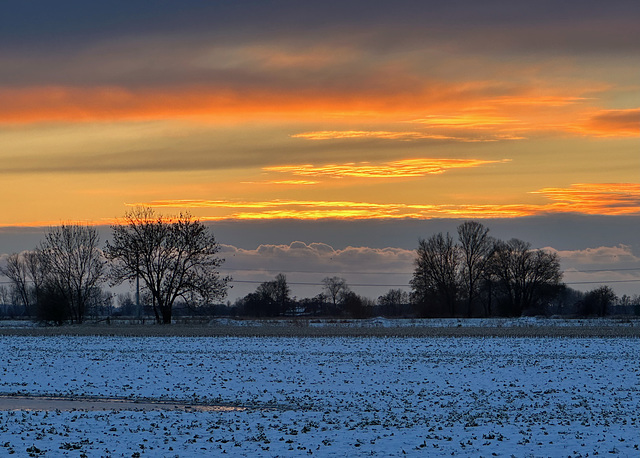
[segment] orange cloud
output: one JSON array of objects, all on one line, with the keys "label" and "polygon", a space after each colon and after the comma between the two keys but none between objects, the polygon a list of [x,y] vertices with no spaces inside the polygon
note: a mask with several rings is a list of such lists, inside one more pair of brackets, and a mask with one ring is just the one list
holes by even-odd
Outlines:
[{"label": "orange cloud", "polygon": [[500,116],[477,114],[461,114],[452,116],[430,115],[420,119],[413,120],[410,122],[423,124],[431,126],[450,128],[485,129],[494,128],[497,126],[503,126],[507,125],[514,126],[523,125],[522,121],[504,116]]},{"label": "orange cloud", "polygon": [[608,183],[603,184],[574,184],[567,188],[544,188],[533,193],[542,195],[555,202],[549,207],[558,212],[573,212],[586,214],[613,215],[638,214],[640,210],[640,184],[632,183]]},{"label": "orange cloud", "polygon": [[117,224],[121,221],[116,218],[101,218],[96,220],[36,220],[19,222],[9,223],[2,223],[2,227],[26,227],[30,228],[51,227],[59,226],[62,224],[75,224],[89,226],[112,225]]},{"label": "orange cloud", "polygon": [[[522,139],[536,132],[556,132],[603,137],[626,137],[639,135],[640,109],[595,111],[584,103],[590,100],[579,94],[603,88],[564,88],[567,94],[557,95],[559,88],[549,88],[549,95],[536,95],[528,88],[504,88],[514,94],[499,96],[494,95],[499,89],[483,81],[462,83],[427,81],[406,91],[397,91],[395,87],[372,88],[368,86],[329,89],[313,87],[288,88],[284,87],[237,87],[231,84],[132,89],[115,86],[93,87],[68,87],[56,86],[12,88],[0,88],[0,124],[23,124],[45,122],[90,122],[135,121],[178,119],[199,121],[296,120],[334,119],[338,122],[370,122],[405,125],[410,123],[417,127],[407,130],[379,129],[367,130],[355,128],[297,133],[291,137],[312,140],[372,138],[405,141],[429,139],[468,142],[478,142]],[[576,124],[575,119],[585,120]]]},{"label": "orange cloud", "polygon": [[498,135],[490,137],[485,136],[480,138],[474,137],[453,136],[449,135],[421,132],[410,131],[406,132],[378,131],[364,131],[350,130],[348,131],[321,131],[309,132],[291,135],[292,138],[301,138],[309,140],[324,140],[347,139],[360,139],[364,138],[369,139],[400,140],[404,141],[429,139],[430,140],[449,140],[465,142],[487,142],[501,140],[508,140],[525,139],[521,137],[506,135]]},{"label": "orange cloud", "polygon": [[142,205],[157,208],[189,208],[221,210],[223,214],[203,217],[204,220],[221,220],[236,219],[240,220],[292,218],[297,219],[389,219],[410,218],[419,219],[442,218],[509,218],[554,213],[578,213],[594,215],[640,215],[640,185],[632,183],[617,183],[615,184],[575,184],[567,188],[546,188],[533,192],[544,196],[553,202],[538,204],[515,204],[459,205],[433,205],[339,201],[293,200],[247,201],[212,200],[167,200],[128,204],[130,206]]},{"label": "orange cloud", "polygon": [[509,105],[539,106],[554,107],[558,107],[565,106],[589,100],[589,98],[569,96],[504,96],[491,99],[488,102],[492,104]]},{"label": "orange cloud", "polygon": [[358,163],[332,164],[323,166],[303,165],[275,166],[262,168],[262,170],[286,173],[290,173],[294,175],[305,176],[337,178],[353,177],[358,178],[394,178],[419,177],[431,174],[440,174],[451,169],[476,167],[491,164],[508,162],[509,160],[499,160],[455,159],[407,159],[380,164]]},{"label": "orange cloud", "polygon": [[300,180],[282,180],[278,181],[270,181],[266,182],[266,184],[287,185],[304,185],[302,186],[310,185],[314,185],[319,183],[318,181]]},{"label": "orange cloud", "polygon": [[[0,88],[0,122],[11,123],[22,123],[52,121],[76,121],[150,119],[277,114],[320,114],[327,117],[356,115],[362,117],[383,115],[387,118],[429,112],[452,113],[468,109],[473,106],[483,109],[508,105],[508,101],[495,99],[495,89],[487,82],[456,83],[433,81],[425,81],[421,86],[413,87],[408,91],[396,91],[394,87],[378,89],[349,87],[343,89],[267,87],[237,87],[230,83],[217,86],[205,85],[127,89],[119,86],[78,87],[68,86],[45,86]],[[541,99],[523,94],[519,99],[534,101]],[[495,118],[508,118],[508,115],[496,114]]]},{"label": "orange cloud", "polygon": [[572,128],[585,135],[605,137],[640,137],[640,108],[636,109],[616,110],[604,110],[594,113],[586,122],[577,125]]},{"label": "orange cloud", "polygon": [[422,219],[453,217],[483,218],[528,216],[541,213],[539,205],[426,205],[393,203],[385,204],[366,202],[336,201],[311,201],[283,200],[248,202],[220,201],[189,201],[181,200],[169,201],[154,201],[145,203],[127,204],[131,206],[143,205],[158,208],[183,208],[241,209],[250,211],[237,211],[224,215],[203,217],[204,220],[221,220],[292,219],[403,219],[407,218]]},{"label": "orange cloud", "polygon": [[[220,86],[202,86],[138,89],[134,90],[118,87],[98,87],[86,88],[54,86],[0,89],[0,123],[7,123],[119,121],[126,120],[190,119],[216,119],[221,118],[250,119],[267,115],[271,118],[311,116],[334,117],[338,116],[377,117],[383,115],[387,119],[423,111],[425,104],[429,106],[462,106],[464,99],[457,96],[477,99],[480,94],[472,95],[454,85],[433,85],[437,87],[427,91],[417,88],[415,93],[373,92],[369,90],[332,90],[309,88],[304,89],[267,88]],[[438,89],[444,94],[452,94],[449,100],[434,94]]]}]

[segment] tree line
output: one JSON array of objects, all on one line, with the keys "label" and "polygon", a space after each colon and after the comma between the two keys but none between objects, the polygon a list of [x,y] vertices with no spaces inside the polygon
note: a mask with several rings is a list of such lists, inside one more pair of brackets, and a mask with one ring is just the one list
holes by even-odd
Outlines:
[{"label": "tree line", "polygon": [[157,323],[171,324],[174,305],[179,299],[196,304],[210,303],[224,299],[229,278],[222,276],[218,270],[223,261],[217,254],[220,248],[215,238],[199,220],[183,214],[169,218],[157,215],[150,208],[137,208],[126,214],[121,223],[112,226],[112,240],[101,249],[98,233],[94,227],[76,224],[66,224],[48,229],[43,240],[32,252],[11,254],[1,271],[10,281],[28,316],[33,316],[40,321],[56,323],[83,323],[88,311],[107,299],[101,287],[107,282],[113,287],[126,281],[142,282],[144,291],[151,297],[152,311]]},{"label": "tree line", "polygon": [[567,314],[585,316],[605,316],[619,299],[609,286],[600,286],[586,293],[581,293],[568,287],[563,283],[559,257],[556,253],[532,248],[530,243],[515,238],[505,241],[490,236],[488,228],[476,221],[467,221],[457,227],[457,241],[448,233],[438,233],[426,239],[420,239],[417,251],[416,266],[411,283],[411,300],[415,304],[418,316],[477,317],[504,316],[514,317],[529,315]]},{"label": "tree line", "polygon": [[[320,316],[362,318],[373,316],[404,317],[478,317],[565,314],[580,316],[606,316],[616,304],[630,307],[640,302],[640,297],[618,299],[612,289],[605,285],[583,294],[563,284],[559,258],[555,253],[531,248],[530,244],[518,239],[503,241],[490,236],[488,228],[476,221],[467,221],[458,226],[456,239],[448,233],[439,233],[418,241],[414,272],[410,283],[411,293],[395,288],[374,300],[359,295],[352,291],[344,278],[333,276],[322,279],[322,291],[314,297],[300,299],[293,297],[285,275],[281,272],[272,280],[263,282],[252,292],[232,303],[223,304],[231,278],[220,273],[219,268],[224,261],[217,254],[221,248],[212,233],[198,220],[188,215],[165,217],[148,208],[135,208],[112,228],[112,238],[101,248],[96,228],[75,224],[66,224],[48,229],[43,240],[34,250],[10,255],[0,270],[11,282],[11,292],[0,287],[0,303],[7,303],[6,297],[22,307],[18,314],[51,323],[81,323],[89,316],[99,316],[151,314],[157,323],[170,324],[175,313],[259,317],[300,316]],[[124,282],[139,284],[142,292],[134,302],[129,294],[121,295],[118,309],[114,308],[112,295],[103,288],[106,284],[114,286]]]},{"label": "tree line", "polygon": [[[284,274],[278,274],[275,280],[261,283],[255,291],[237,300],[235,304],[227,309],[227,313],[242,316],[338,316],[356,318],[372,316],[407,317],[482,317],[563,314],[577,316],[607,316],[614,305],[623,305],[629,308],[634,304],[640,304],[640,297],[618,299],[610,286],[600,286],[586,293],[579,292],[562,283],[562,274],[558,254],[531,248],[530,244],[518,239],[503,241],[490,236],[488,228],[476,221],[467,221],[457,227],[457,240],[448,233],[437,233],[426,239],[420,239],[416,250],[415,269],[410,283],[411,294],[399,289],[391,289],[375,301],[352,292],[344,278],[328,277],[322,280],[322,292],[315,297],[298,300],[292,297]],[[640,315],[640,307],[636,306],[635,312]]]}]

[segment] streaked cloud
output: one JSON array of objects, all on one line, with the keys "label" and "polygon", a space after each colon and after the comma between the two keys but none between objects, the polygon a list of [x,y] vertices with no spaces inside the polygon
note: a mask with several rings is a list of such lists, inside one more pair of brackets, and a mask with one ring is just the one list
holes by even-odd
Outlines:
[{"label": "streaked cloud", "polygon": [[289,185],[296,186],[300,185],[305,186],[310,185],[314,185],[319,183],[318,181],[302,180],[272,180],[274,181],[269,181],[265,183],[267,184],[284,185]]},{"label": "streaked cloud", "polygon": [[378,164],[360,163],[331,164],[322,166],[306,165],[292,165],[264,167],[264,171],[288,173],[301,176],[336,178],[397,178],[420,177],[432,174],[440,174],[452,169],[477,167],[492,164],[509,162],[509,160],[447,159],[423,159],[417,158],[389,162]]},{"label": "streaked cloud", "polygon": [[575,130],[585,135],[589,135],[603,137],[640,137],[640,108],[635,109],[615,110],[603,110],[593,114],[586,122],[574,126]]},{"label": "streaked cloud", "polygon": [[555,202],[548,206],[556,212],[573,212],[587,214],[613,215],[636,214],[640,213],[640,184],[634,183],[605,183],[599,184],[589,183],[585,184],[574,184],[567,188],[544,188],[533,193],[542,195]]},{"label": "streaked cloud", "polygon": [[433,133],[409,131],[407,132],[375,131],[322,131],[308,132],[291,135],[292,138],[300,138],[310,140],[330,140],[353,139],[371,139],[394,140],[408,141],[415,140],[447,140],[465,142],[489,142],[501,140],[518,140],[526,138],[524,137],[500,134],[489,136],[476,137],[468,136],[455,136]]},{"label": "streaked cloud", "polygon": [[428,126],[433,126],[449,128],[485,129],[508,125],[517,127],[523,123],[519,120],[502,116],[471,114],[462,114],[460,115],[451,116],[429,115],[424,118],[411,120],[411,122],[424,124]]},{"label": "streaked cloud", "polygon": [[443,218],[509,218],[559,213],[574,213],[592,215],[640,215],[640,184],[626,183],[616,184],[575,184],[568,188],[545,188],[531,193],[542,195],[553,202],[538,204],[428,205],[401,203],[385,203],[342,201],[300,200],[242,201],[216,200],[168,200],[126,204],[130,206],[149,206],[155,208],[167,208],[233,210],[219,215],[204,216],[203,220],[223,220],[227,219],[250,220],[283,219],[397,219],[409,218],[418,219]]},{"label": "streaked cloud", "polygon": [[[337,126],[357,125],[373,121],[388,128],[372,130],[355,128],[307,131],[289,134],[290,138],[312,140],[345,140],[360,139],[397,141],[495,142],[509,140],[523,140],[540,133],[568,134],[599,137],[621,137],[638,136],[640,109],[616,110],[597,110],[589,103],[591,99],[578,95],[590,91],[603,91],[597,85],[564,89],[577,95],[555,95],[557,88],[548,88],[550,95],[532,96],[530,87],[496,87],[481,81],[457,83],[430,79],[427,83],[413,81],[408,92],[398,91],[396,87],[369,88],[367,84],[328,88],[313,84],[297,87],[269,87],[256,81],[208,83],[161,87],[130,87],[114,85],[90,86],[62,86],[58,85],[0,88],[0,125],[25,125],[47,123],[84,123],[143,122],[176,120],[199,124],[250,122],[256,120],[308,122],[332,118]],[[409,130],[397,127],[408,123],[415,127]],[[495,92],[505,92],[502,96],[495,97]],[[586,119],[577,123],[573,119]]]},{"label": "streaked cloud", "polygon": [[[587,101],[592,100],[589,98],[583,97],[556,95],[547,95],[539,96],[526,95],[522,96],[502,96],[486,101],[492,105],[513,105],[530,106],[561,107]],[[506,118],[504,119],[508,122],[516,122],[518,121]]]},{"label": "streaked cloud", "polygon": [[411,140],[429,138],[436,138],[438,139],[450,137],[436,136],[431,136],[418,132],[401,132],[379,131],[360,131],[352,130],[350,131],[324,131],[308,132],[291,135],[292,138],[300,138],[310,140],[328,140],[341,139],[364,138],[370,138],[396,140]]},{"label": "streaked cloud", "polygon": [[0,173],[4,185],[3,224],[53,221],[56,217],[97,220],[122,213],[124,202],[164,202],[208,218],[382,219],[464,217],[493,218],[565,213],[636,214],[635,190],[625,199],[569,183],[636,183],[638,126],[640,101],[637,76],[640,4],[629,2],[599,3],[568,0],[552,7],[538,1],[507,8],[503,1],[449,3],[405,2],[372,5],[361,0],[351,2],[235,3],[186,0],[179,5],[166,2],[149,7],[137,1],[87,4],[74,0],[73,7],[60,8],[46,2],[14,2],[3,9],[0,31]]}]

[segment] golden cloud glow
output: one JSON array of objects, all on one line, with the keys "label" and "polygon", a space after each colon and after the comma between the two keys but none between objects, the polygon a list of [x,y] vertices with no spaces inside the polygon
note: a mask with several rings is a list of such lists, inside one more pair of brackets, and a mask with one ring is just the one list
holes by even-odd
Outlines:
[{"label": "golden cloud glow", "polygon": [[266,167],[262,170],[285,173],[301,176],[340,178],[350,177],[357,178],[396,178],[419,177],[431,174],[440,174],[451,169],[477,167],[490,164],[509,162],[508,159],[498,161],[470,159],[406,159],[379,164],[359,163],[330,164],[322,166],[306,165],[293,165]]},{"label": "golden cloud glow", "polygon": [[574,184],[567,188],[544,188],[532,193],[543,195],[554,202],[551,206],[556,211],[603,215],[615,215],[636,214],[640,212],[640,184],[634,183],[606,183],[604,184]]},{"label": "golden cloud glow", "polygon": [[217,86],[206,85],[139,89],[131,89],[115,86],[88,87],[44,86],[0,89],[0,123],[23,124],[47,122],[135,121],[181,119],[209,121],[220,118],[238,120],[273,118],[293,118],[371,120],[394,123],[412,123],[422,128],[400,131],[351,129],[304,132],[292,136],[311,140],[361,138],[400,140],[436,139],[462,141],[492,141],[523,138],[522,133],[547,129],[576,133],[577,129],[566,120],[591,117],[578,133],[589,134],[592,127],[600,137],[603,131],[630,135],[639,110],[612,110],[594,113],[593,109],[583,106],[588,99],[571,94],[594,89],[590,88],[564,89],[569,95],[554,95],[532,96],[530,89],[522,88],[519,94],[495,98],[494,89],[483,82],[461,83],[426,81],[423,85],[406,92],[360,90],[353,88],[329,91],[312,88],[287,90],[280,88]]},{"label": "golden cloud glow", "polygon": [[[376,92],[352,88],[330,91],[313,87],[288,90],[283,88],[245,87],[234,87],[230,83],[226,86],[198,86],[139,89],[129,89],[117,86],[87,87],[46,86],[0,89],[0,123],[78,122],[174,119],[264,119],[265,114],[276,118],[298,118],[304,116],[333,118],[345,116],[363,118],[384,116],[385,120],[405,118],[424,111],[424,105],[441,109],[460,109],[471,100],[482,101],[482,85],[474,89],[479,93],[470,94],[454,84],[430,84],[434,87],[427,91],[417,87],[414,93]],[[442,97],[447,94],[452,96],[448,99]]]},{"label": "golden cloud glow", "polygon": [[349,131],[320,131],[308,132],[291,135],[292,138],[301,138],[309,140],[363,139],[372,139],[395,140],[407,141],[416,140],[450,140],[464,142],[489,142],[501,140],[517,140],[524,139],[524,137],[500,134],[500,135],[477,137],[471,137],[455,136],[431,133],[409,131],[405,132],[377,131],[359,131],[351,130]]},{"label": "golden cloud glow", "polygon": [[279,181],[270,181],[266,182],[266,184],[287,185],[301,185],[305,186],[310,185],[314,185],[319,183],[318,181],[300,180],[283,180]]},{"label": "golden cloud glow", "polygon": [[438,205],[341,201],[297,200],[245,201],[213,200],[167,200],[128,204],[130,206],[142,205],[156,208],[207,209],[222,210],[224,214],[201,217],[205,220],[244,220],[288,218],[297,219],[390,219],[407,218],[422,219],[455,217],[464,218],[510,218],[555,213],[577,213],[593,215],[632,215],[640,214],[640,185],[632,183],[616,183],[614,184],[575,184],[568,188],[545,188],[533,193],[542,195],[553,202],[538,204]]},{"label": "golden cloud glow", "polygon": [[[416,87],[408,93],[387,91],[375,92],[353,89],[348,92],[337,90],[329,92],[311,88],[288,91],[254,87],[236,88],[229,86],[199,86],[156,89],[130,89],[114,86],[80,88],[53,86],[0,89],[0,124],[25,124],[45,122],[104,122],[164,120],[173,119],[207,121],[220,120],[245,121],[253,119],[301,119],[374,120],[395,125],[410,123],[420,128],[409,130],[368,130],[356,129],[311,131],[293,134],[292,138],[311,140],[377,139],[397,141],[437,140],[463,142],[485,142],[524,139],[536,132],[557,132],[599,137],[640,137],[640,109],[616,110],[597,110],[584,104],[590,99],[573,94],[532,96],[529,89],[523,88],[520,94],[495,97],[482,82],[460,84],[429,81],[427,87]],[[579,88],[565,92],[581,92],[589,88]]]},{"label": "golden cloud glow", "polygon": [[573,126],[574,130],[585,135],[604,137],[640,137],[640,109],[629,109],[625,110],[603,110],[593,114],[586,122]]},{"label": "golden cloud glow", "polygon": [[282,200],[251,202],[213,201],[154,201],[142,204],[130,204],[130,206],[144,205],[156,208],[201,208],[224,209],[248,209],[256,211],[237,211],[224,215],[203,217],[204,220],[223,220],[290,219],[401,219],[405,218],[426,219],[441,217],[464,217],[483,218],[528,216],[540,213],[540,207],[532,205],[441,205],[398,204],[398,203],[385,204],[366,202],[336,201],[312,201]]},{"label": "golden cloud glow", "polygon": [[460,114],[462,115],[450,116],[430,115],[423,118],[409,121],[413,123],[419,123],[431,126],[450,128],[485,129],[508,125],[516,127],[523,124],[521,121],[507,117],[499,116],[476,114]]},{"label": "golden cloud glow", "polygon": [[489,100],[490,103],[510,105],[540,106],[555,107],[565,106],[589,100],[590,98],[569,96],[521,96],[504,96],[495,98]]}]

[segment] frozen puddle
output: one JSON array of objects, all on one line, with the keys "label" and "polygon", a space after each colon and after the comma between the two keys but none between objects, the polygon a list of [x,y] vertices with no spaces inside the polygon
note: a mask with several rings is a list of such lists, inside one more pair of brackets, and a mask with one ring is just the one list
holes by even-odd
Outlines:
[{"label": "frozen puddle", "polygon": [[223,411],[239,411],[246,410],[246,407],[215,405],[201,405],[176,402],[145,400],[131,400],[111,398],[65,397],[41,396],[0,396],[0,411],[28,410],[33,411],[72,411],[76,410],[91,411],[129,410],[140,411],[165,410],[177,411],[200,412]]}]

